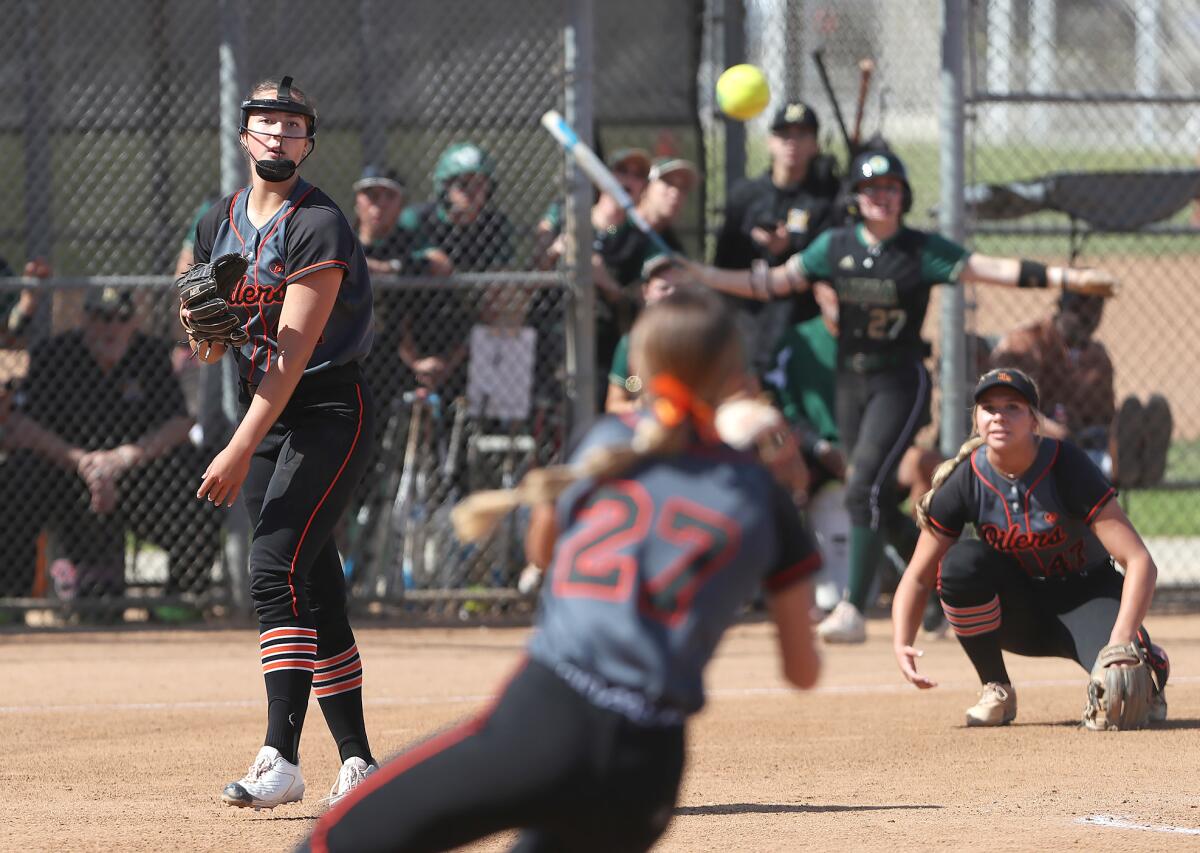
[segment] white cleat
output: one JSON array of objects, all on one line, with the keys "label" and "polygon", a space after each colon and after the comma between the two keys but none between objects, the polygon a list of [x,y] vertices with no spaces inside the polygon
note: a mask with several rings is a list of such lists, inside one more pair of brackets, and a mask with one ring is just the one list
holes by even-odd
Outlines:
[{"label": "white cleat", "polygon": [[331,789],[329,796],[323,801],[327,808],[332,808],[368,777],[379,769],[377,764],[368,764],[364,759],[357,757],[351,757],[344,762],[339,772],[337,779]]},{"label": "white cleat", "polygon": [[843,600],[837,604],[833,610],[816,628],[816,634],[827,643],[861,644],[866,641],[865,619],[855,606],[848,601]]},{"label": "white cleat", "polygon": [[287,803],[300,801],[303,797],[305,786],[299,765],[287,761],[276,748],[264,746],[260,750],[254,762],[243,778],[226,786],[222,794],[222,802],[241,808],[268,809]]},{"label": "white cleat", "polygon": [[1015,719],[1017,712],[1017,698],[1011,684],[1003,684],[995,682],[990,682],[984,685],[979,701],[966,711],[966,726],[971,727],[990,727],[1006,725]]}]

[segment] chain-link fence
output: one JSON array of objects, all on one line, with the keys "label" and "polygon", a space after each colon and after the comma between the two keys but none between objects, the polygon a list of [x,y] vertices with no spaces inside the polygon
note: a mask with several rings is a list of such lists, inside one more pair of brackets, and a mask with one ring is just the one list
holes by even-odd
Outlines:
[{"label": "chain-link fence", "polygon": [[1038,257],[1048,262],[1105,268],[1119,275],[1123,285],[1118,300],[1035,298],[983,289],[970,293],[969,327],[996,363],[1024,365],[1040,383],[1045,414],[1090,454],[1122,488],[1124,505],[1152,551],[1160,571],[1160,586],[1194,586],[1198,578],[1200,514],[1200,403],[1190,379],[1198,365],[1189,329],[1200,308],[1194,280],[1194,199],[1200,192],[1196,114],[1200,61],[1196,38],[1200,20],[1194,3],[1123,0],[1102,3],[992,0],[970,4],[966,91],[969,109],[966,208],[970,240],[980,251]]},{"label": "chain-link fence", "polygon": [[[334,198],[358,232],[368,255],[376,298],[377,343],[365,367],[378,402],[379,426],[371,468],[337,538],[357,604],[402,602],[413,613],[493,614],[526,607],[529,595],[518,590],[524,520],[516,515],[480,546],[464,546],[450,532],[448,509],[468,491],[514,483],[530,466],[561,459],[570,431],[601,404],[612,347],[633,317],[645,248],[625,230],[600,248],[618,288],[611,302],[581,290],[592,264],[575,264],[571,228],[588,220],[592,192],[571,193],[563,153],[538,124],[546,109],[563,110],[602,154],[634,146],[651,158],[704,160],[695,109],[700,17],[695,1],[607,3],[599,15],[590,1],[524,0],[514,5],[418,0],[399,7],[377,0],[192,4],[168,0],[56,5],[7,0],[0,135],[9,201],[0,212],[0,255],[11,262],[0,298],[8,326],[0,356],[4,384],[0,489],[10,524],[0,551],[0,610],[9,621],[26,608],[110,621],[146,613],[169,621],[220,605],[234,613],[249,612],[245,585],[246,523],[240,507],[224,513],[191,498],[201,473],[238,419],[233,367],[203,368],[180,347],[171,275],[191,259],[191,237],[204,210],[247,180],[238,140],[238,104],[257,80],[289,73],[314,101],[319,115],[317,146],[302,175]],[[702,186],[669,215],[678,242],[697,248],[702,235]]]},{"label": "chain-link fence", "polygon": [[[723,188],[744,174],[761,174],[770,168],[767,143],[772,110],[782,101],[801,100],[817,109],[822,147],[847,166],[847,135],[865,142],[877,131],[905,161],[916,199],[908,223],[937,231],[945,222],[943,181],[955,156],[964,175],[965,220],[959,237],[976,252],[1111,269],[1124,282],[1120,298],[1112,303],[990,288],[967,288],[965,335],[941,328],[946,293],[936,288],[924,331],[934,350],[929,363],[937,374],[947,334],[963,354],[968,382],[992,364],[1016,364],[1028,368],[1041,383],[1049,429],[1072,437],[1118,482],[1124,504],[1160,565],[1160,585],[1194,589],[1199,577],[1197,403],[1188,378],[1197,368],[1187,329],[1198,308],[1191,273],[1198,190],[1196,96],[1200,67],[1195,3],[1123,0],[985,0],[894,2],[883,0],[749,0],[743,4],[710,0],[715,46],[701,93],[710,139],[710,183]],[[766,72],[772,87],[772,109],[742,127],[714,117],[711,94],[719,70],[738,61],[754,62]],[[951,12],[964,22],[962,68],[943,67],[942,23]],[[940,404],[935,391],[934,423],[920,441],[937,450]],[[710,219],[719,227],[725,198],[719,189],[710,195]],[[962,154],[953,144],[955,109],[965,116]],[[962,85],[961,101],[948,100],[944,70]],[[866,60],[874,71],[863,88]],[[711,180],[723,168],[725,181]]]}]

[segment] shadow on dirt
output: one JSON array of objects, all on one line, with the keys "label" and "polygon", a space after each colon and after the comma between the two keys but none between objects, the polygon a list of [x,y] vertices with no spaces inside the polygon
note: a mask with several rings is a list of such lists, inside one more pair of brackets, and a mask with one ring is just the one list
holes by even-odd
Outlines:
[{"label": "shadow on dirt", "polygon": [[929,804],[859,805],[841,805],[757,803],[731,803],[729,804],[717,804],[677,807],[674,814],[680,816],[698,816],[744,814],[819,813],[880,811],[885,810],[941,809],[945,806]]}]

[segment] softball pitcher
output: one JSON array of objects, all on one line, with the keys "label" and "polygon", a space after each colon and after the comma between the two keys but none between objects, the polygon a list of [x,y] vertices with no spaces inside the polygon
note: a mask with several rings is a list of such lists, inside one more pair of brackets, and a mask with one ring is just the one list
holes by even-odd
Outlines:
[{"label": "softball pitcher", "polygon": [[[506,828],[523,827],[517,851],[646,851],[664,831],[672,815],[684,762],[686,719],[704,704],[703,671],[736,611],[760,583],[765,586],[778,630],[785,677],[802,689],[815,683],[819,667],[809,621],[810,577],[820,560],[788,496],[754,458],[719,443],[714,436],[712,406],[743,363],[735,323],[716,295],[688,288],[646,309],[634,326],[632,348],[646,382],[647,410],[639,419],[601,419],[585,437],[570,468],[541,471],[546,482],[570,483],[553,504],[554,487],[537,497],[526,545],[532,559],[548,567],[537,627],[525,660],[492,709],[390,761],[321,820],[302,851],[427,851],[448,849]],[[573,483],[567,473],[588,472]]]},{"label": "softball pitcher", "polygon": [[[921,500],[918,512],[923,528],[913,557],[902,578],[893,603],[895,656],[905,677],[920,689],[936,685],[915,668],[920,652],[912,647],[926,599],[935,582],[950,624],[984,685],[980,701],[966,712],[967,726],[995,726],[1010,723],[1017,713],[1016,695],[1002,657],[1002,649],[1024,655],[1069,658],[1092,672],[1084,723],[1090,728],[1130,728],[1166,718],[1165,685],[1169,669],[1165,653],[1151,642],[1142,622],[1150,605],[1157,572],[1151,556],[1115,499],[1116,491],[1082,450],[1071,443],[1039,436],[1038,391],[1031,378],[1015,368],[1000,368],[983,375],[975,390],[974,433],[958,453],[935,472],[933,489]],[[979,539],[958,540],[967,523],[974,525]],[[1124,577],[1114,568],[1114,560],[1124,568]]]},{"label": "softball pitcher", "polygon": [[837,294],[839,321],[836,407],[839,433],[848,456],[847,509],[851,519],[850,574],[847,596],[816,629],[826,642],[863,642],[866,636],[864,616],[874,576],[884,550],[883,508],[893,505],[897,466],[920,427],[929,421],[930,378],[923,361],[929,350],[920,333],[933,285],[956,282],[1044,288],[1051,285],[1075,292],[1111,294],[1114,281],[1101,271],[1050,267],[1028,260],[991,257],[972,252],[939,235],[906,227],[902,219],[912,206],[912,193],[903,163],[893,153],[865,152],[855,159],[849,172],[862,221],[824,232],[801,253],[776,268],[756,267],[748,273],[695,265],[693,271],[705,284],[728,293],[763,300],[782,298],[808,290],[814,281],[830,281]]},{"label": "softball pitcher", "polygon": [[[257,84],[241,106],[241,143],[253,165],[251,184],[216,204],[200,221],[194,250],[197,263],[243,257],[249,266],[226,300],[249,341],[233,349],[241,381],[242,420],[225,448],[210,462],[196,497],[231,505],[243,488],[254,531],[249,558],[251,593],[260,624],[260,654],[267,695],[267,729],[262,748],[244,778],[225,787],[222,800],[231,806],[267,808],[302,799],[306,787],[299,766],[299,741],[311,690],[315,693],[344,762],[330,796],[336,801],[374,769],[362,712],[362,666],[347,614],[343,572],[331,533],[365,467],[373,428],[372,399],[359,368],[372,343],[372,297],[364,253],[345,217],[330,198],[298,176],[297,168],[314,147],[317,116],[309,98],[286,77]],[[197,352],[206,362],[220,358],[226,347],[204,341]]]}]

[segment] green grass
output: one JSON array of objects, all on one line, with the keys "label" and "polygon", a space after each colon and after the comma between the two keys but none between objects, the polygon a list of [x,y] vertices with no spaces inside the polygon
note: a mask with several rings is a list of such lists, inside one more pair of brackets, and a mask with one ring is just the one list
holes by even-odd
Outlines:
[{"label": "green grass", "polygon": [[1200,535],[1200,489],[1176,492],[1134,490],[1123,494],[1121,498],[1122,505],[1138,532],[1144,537],[1188,537]]},{"label": "green grass", "polygon": [[1171,446],[1168,457],[1167,480],[1172,483],[1196,483],[1198,488],[1181,491],[1125,490],[1120,502],[1142,536],[1200,536],[1200,441],[1176,441]]},{"label": "green grass", "polygon": [[[1035,178],[1052,172],[1177,168],[1192,168],[1191,152],[1181,150],[1168,153],[1144,148],[1083,150],[1031,145],[984,145],[966,149],[966,183],[998,183]],[[936,228],[936,219],[928,213],[940,201],[940,152],[937,142],[897,142],[896,151],[905,162],[916,201],[908,222],[916,228]],[[1194,254],[1194,238],[1171,237],[1163,235],[1127,234],[1123,235],[1092,235],[1085,240],[1083,261],[1106,255],[1147,255]],[[1063,257],[1069,252],[1069,238],[1056,235],[1034,235],[1026,236],[974,236],[969,239],[972,248],[990,254],[1041,257]],[[1048,212],[1011,220],[1009,225],[1067,228],[1070,220],[1063,214]],[[757,175],[768,163],[764,138],[752,138],[747,145],[748,173]],[[847,165],[846,148],[839,141],[825,139],[826,149]],[[1178,225],[1187,224],[1191,211],[1186,207],[1167,222]],[[721,161],[710,152],[710,170]]]}]

